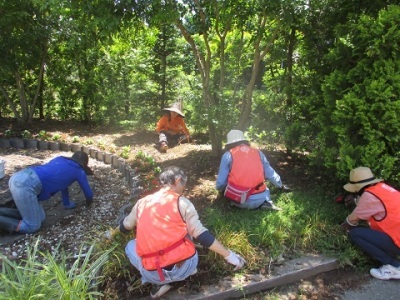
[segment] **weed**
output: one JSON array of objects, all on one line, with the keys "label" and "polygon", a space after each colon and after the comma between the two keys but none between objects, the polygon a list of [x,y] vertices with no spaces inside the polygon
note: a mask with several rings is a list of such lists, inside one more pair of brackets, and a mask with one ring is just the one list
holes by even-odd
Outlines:
[{"label": "weed", "polygon": [[105,141],[101,140],[99,140],[97,145],[99,149],[104,151],[106,149],[106,145]]},{"label": "weed", "polygon": [[45,130],[41,130],[37,135],[37,138],[44,141],[48,141],[51,137],[49,133],[48,134]]},{"label": "weed", "polygon": [[128,159],[130,155],[131,147],[129,146],[126,146],[122,147],[122,152],[121,150],[120,156],[125,159]]},{"label": "weed", "polygon": [[116,153],[117,149],[117,146],[114,144],[110,144],[108,147],[108,151],[111,153]]},{"label": "weed", "polygon": [[80,137],[75,135],[74,137],[73,135],[72,142],[74,143],[78,143],[80,141]]},{"label": "weed", "polygon": [[29,130],[24,130],[22,133],[22,137],[28,139],[32,138],[33,135],[32,134]]},{"label": "weed", "polygon": [[93,139],[91,138],[86,139],[83,143],[83,144],[88,145],[93,145],[94,143]]},{"label": "weed", "polygon": [[57,133],[56,133],[52,136],[52,140],[55,141],[60,141],[61,137],[61,134]]}]

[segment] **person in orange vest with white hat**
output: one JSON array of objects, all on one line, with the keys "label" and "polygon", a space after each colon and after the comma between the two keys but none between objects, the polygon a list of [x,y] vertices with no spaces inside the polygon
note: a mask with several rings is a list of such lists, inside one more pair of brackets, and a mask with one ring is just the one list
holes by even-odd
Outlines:
[{"label": "person in orange vest with white hat", "polygon": [[[356,245],[382,265],[378,268],[372,268],[369,273],[374,277],[383,280],[396,279],[400,279],[400,192],[384,182],[384,180],[375,177],[370,168],[366,167],[359,167],[350,171],[349,182],[343,187],[346,191],[357,194],[359,197],[356,203],[356,207],[341,225],[346,231],[352,243]],[[359,221],[366,220],[369,226],[359,226]]]},{"label": "person in orange vest with white hat", "polygon": [[260,150],[253,148],[245,137],[243,132],[239,130],[231,130],[227,135],[227,142],[225,146],[226,151],[222,156],[216,182],[216,189],[228,199],[231,200],[232,205],[242,208],[251,209],[264,209],[281,210],[281,208],[275,205],[271,199],[270,195],[270,191],[265,183],[266,178],[275,186],[281,189],[288,190],[282,183],[280,176],[272,167],[266,157]]}]

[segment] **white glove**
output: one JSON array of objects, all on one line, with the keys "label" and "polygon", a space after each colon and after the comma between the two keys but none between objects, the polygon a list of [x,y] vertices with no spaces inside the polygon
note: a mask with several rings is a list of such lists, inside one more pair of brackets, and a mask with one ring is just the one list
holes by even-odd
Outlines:
[{"label": "white glove", "polygon": [[231,264],[235,266],[234,271],[238,270],[242,268],[246,262],[243,257],[242,257],[234,252],[230,250],[229,249],[230,254],[226,257],[225,258],[226,261]]},{"label": "white glove", "polygon": [[111,241],[114,237],[119,231],[119,230],[111,228],[105,232],[104,235],[104,236],[107,240]]}]

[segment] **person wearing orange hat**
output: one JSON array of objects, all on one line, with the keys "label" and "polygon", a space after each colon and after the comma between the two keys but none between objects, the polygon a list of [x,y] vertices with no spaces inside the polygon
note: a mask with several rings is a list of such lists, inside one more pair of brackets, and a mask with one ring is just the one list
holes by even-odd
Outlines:
[{"label": "person wearing orange hat", "polygon": [[[381,267],[371,269],[370,274],[374,277],[383,280],[396,279],[400,279],[400,261],[397,256],[400,256],[400,191],[399,191],[385,183],[383,179],[376,178],[369,167],[359,167],[350,171],[349,182],[343,188],[350,193],[355,193],[360,196],[357,202],[357,206],[341,225],[346,231],[352,243],[356,245],[374,259],[380,262]],[[364,220],[368,222],[368,227],[358,225],[360,220]]]},{"label": "person wearing orange hat", "polygon": [[188,130],[186,126],[184,118],[185,116],[181,110],[181,106],[179,102],[178,102],[169,107],[163,109],[166,113],[161,117],[156,126],[156,130],[159,135],[159,148],[161,152],[165,153],[168,149],[168,147],[184,142],[190,142],[190,135]]}]

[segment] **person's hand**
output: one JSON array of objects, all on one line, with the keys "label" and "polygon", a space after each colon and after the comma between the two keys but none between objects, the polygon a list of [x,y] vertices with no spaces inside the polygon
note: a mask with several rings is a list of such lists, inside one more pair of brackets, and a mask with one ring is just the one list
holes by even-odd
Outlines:
[{"label": "person's hand", "polygon": [[93,202],[93,198],[86,198],[86,202],[85,202],[87,206],[90,206]]},{"label": "person's hand", "polygon": [[111,228],[105,232],[104,235],[104,236],[107,240],[111,241],[114,237],[119,231],[119,229],[117,228]]},{"label": "person's hand", "polygon": [[234,271],[241,269],[246,263],[245,259],[239,255],[234,252],[230,250],[229,249],[230,254],[226,257],[225,258],[226,261],[231,264],[235,266]]},{"label": "person's hand", "polygon": [[77,207],[77,204],[75,202],[71,201],[70,201],[68,205],[65,205],[64,203],[64,208],[69,209],[73,209]]},{"label": "person's hand", "polygon": [[357,206],[358,202],[359,196],[355,194],[349,194],[345,196],[344,202],[347,207],[351,208],[355,208]]},{"label": "person's hand", "polygon": [[353,224],[348,221],[348,218],[346,218],[344,222],[340,225],[343,230],[347,233],[352,229],[356,227],[359,224]]},{"label": "person's hand", "polygon": [[290,192],[291,190],[288,186],[283,184],[281,187],[281,190],[284,192]]}]

